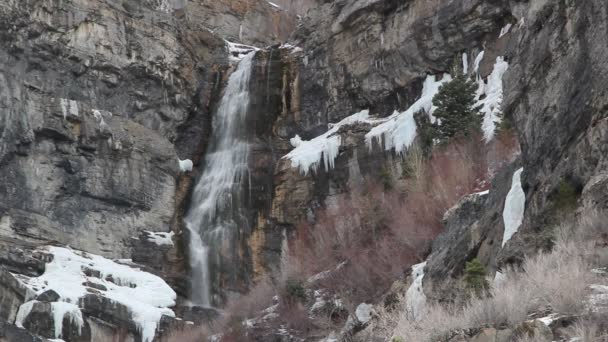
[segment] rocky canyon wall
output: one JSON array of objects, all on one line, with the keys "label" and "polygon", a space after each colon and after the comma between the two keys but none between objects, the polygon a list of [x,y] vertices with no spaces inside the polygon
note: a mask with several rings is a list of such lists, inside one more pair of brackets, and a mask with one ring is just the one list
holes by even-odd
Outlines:
[{"label": "rocky canyon wall", "polygon": [[[602,0],[574,1],[415,0],[259,1],[238,0],[146,1],[80,0],[8,1],[0,3],[0,261],[2,265],[2,308],[13,320],[28,291],[15,287],[11,272],[34,278],[44,272],[49,256],[36,249],[44,245],[62,245],[115,259],[130,259],[164,278],[184,301],[188,296],[187,234],[183,234],[183,220],[193,186],[201,172],[214,111],[233,66],[225,40],[267,48],[256,52],[251,80],[252,95],[248,120],[250,146],[248,215],[250,226],[239,234],[236,252],[243,263],[218,272],[241,274],[238,281],[220,284],[223,300],[247,291],[255,279],[278,268],[285,240],[299,222],[314,220],[315,212],[367,180],[403,173],[400,154],[366,142],[366,136],[375,124],[373,120],[345,123],[332,134],[341,138],[334,159],[304,170],[285,157],[298,144],[332,131],[336,123],[365,109],[371,118],[386,118],[395,110],[404,111],[419,99],[427,76],[442,76],[466,53],[469,71],[484,79],[492,73],[497,57],[502,56],[509,65],[503,79],[504,91],[503,112],[513,123],[522,147],[521,157],[494,175],[489,195],[467,197],[445,217],[446,233],[436,240],[427,263],[424,290],[429,299],[448,303],[456,298],[452,286],[459,281],[465,262],[478,257],[492,272],[521,261],[525,253],[548,247],[547,232],[561,208],[561,189],[572,189],[572,215],[608,209],[608,134],[608,64],[608,6]],[[498,247],[505,228],[501,216],[514,171],[523,166],[522,185],[526,195],[525,220],[519,232],[502,248]],[[114,312],[114,327],[126,326],[133,337],[138,330],[105,301],[88,299],[87,315],[102,317],[104,312]],[[155,232],[172,233],[171,243],[159,246]],[[193,172],[179,170],[179,159],[192,159]],[[26,334],[12,326],[6,334]]]}]

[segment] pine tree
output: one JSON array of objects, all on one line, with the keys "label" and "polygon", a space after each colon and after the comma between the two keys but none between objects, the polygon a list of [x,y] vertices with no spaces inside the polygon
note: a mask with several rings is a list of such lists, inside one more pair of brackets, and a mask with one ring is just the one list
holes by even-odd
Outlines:
[{"label": "pine tree", "polygon": [[486,278],[486,273],[485,266],[476,258],[466,263],[465,270],[465,275],[464,280],[468,288],[472,290],[477,296],[481,296],[488,290],[489,286],[488,282]]},{"label": "pine tree", "polygon": [[444,143],[457,136],[469,136],[481,132],[482,116],[479,106],[475,106],[475,94],[477,86],[474,82],[468,79],[461,73],[457,73],[457,76],[452,80],[442,85],[433,99],[433,105],[438,108],[432,113],[438,120],[434,126],[435,138]]},{"label": "pine tree", "polygon": [[422,152],[426,156],[430,156],[436,136],[435,126],[431,122],[429,117],[425,111],[422,110],[414,114],[414,118],[417,126],[418,142]]}]

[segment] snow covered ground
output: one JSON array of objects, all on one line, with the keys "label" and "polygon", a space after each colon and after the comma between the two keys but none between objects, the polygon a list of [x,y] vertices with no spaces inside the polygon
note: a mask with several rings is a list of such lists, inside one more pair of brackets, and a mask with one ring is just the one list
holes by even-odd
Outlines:
[{"label": "snow covered ground", "polygon": [[15,324],[21,325],[36,302],[35,297],[49,290],[55,291],[60,297],[58,302],[52,303],[52,308],[55,319],[55,337],[60,338],[62,334],[61,329],[61,323],[65,314],[81,328],[83,324],[83,317],[78,305],[81,298],[90,293],[87,289],[86,283],[94,283],[100,295],[112,301],[126,306],[130,311],[134,323],[138,326],[144,342],[152,341],[157,327],[162,315],[175,316],[174,312],[169,308],[175,305],[176,294],[164,280],[152,274],[113,261],[100,256],[65,248],[48,246],[40,248],[41,252],[52,255],[53,260],[46,264],[44,274],[38,277],[27,277],[20,275],[15,275],[31,293],[19,310]]},{"label": "snow covered ground", "polygon": [[434,109],[432,102],[434,96],[438,93],[440,86],[444,83],[448,82],[453,78],[448,74],[444,74],[440,81],[435,75],[428,75],[424,82],[421,97],[409,108],[403,112],[396,111],[379,125],[375,127],[365,136],[367,145],[371,151],[374,141],[380,143],[384,142],[384,149],[387,150],[395,149],[396,152],[403,153],[413,142],[416,136],[416,124],[413,116],[418,112],[423,111],[431,117],[431,122],[435,122],[435,118],[431,115]]}]

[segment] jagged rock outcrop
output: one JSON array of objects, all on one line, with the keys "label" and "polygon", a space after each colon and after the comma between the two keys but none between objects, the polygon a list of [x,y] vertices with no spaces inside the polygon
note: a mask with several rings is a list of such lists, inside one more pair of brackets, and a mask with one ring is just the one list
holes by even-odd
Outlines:
[{"label": "jagged rock outcrop", "polygon": [[[226,284],[225,291],[244,293],[254,278],[278,266],[287,231],[299,222],[312,219],[316,210],[369,178],[376,179],[386,170],[397,178],[402,173],[400,159],[394,152],[371,151],[363,138],[373,124],[362,122],[346,125],[337,133],[342,139],[334,167],[304,174],[283,157],[293,148],[289,140],[298,135],[306,141],[328,131],[329,125],[363,109],[381,117],[410,106],[419,97],[425,76],[449,72],[454,60],[467,53],[470,64],[479,51],[486,50],[479,64],[479,76],[489,76],[497,56],[506,56],[510,67],[504,78],[504,115],[513,121],[522,146],[523,186],[526,196],[526,213],[523,226],[504,248],[500,247],[504,227],[501,215],[513,172],[519,167],[515,163],[498,172],[488,195],[467,197],[446,216],[446,233],[436,240],[425,270],[424,290],[429,300],[453,302],[465,262],[477,256],[491,273],[507,265],[520,262],[524,254],[550,246],[547,232],[561,214],[587,213],[608,208],[608,86],[608,65],[608,6],[605,1],[481,0],[452,1],[426,0],[251,1],[109,0],[21,1],[9,0],[0,6],[0,259],[0,291],[12,294],[1,302],[3,318],[12,321],[26,294],[19,290],[7,272],[16,272],[29,277],[40,276],[48,259],[34,252],[38,246],[50,244],[67,245],[114,258],[133,258],[167,279],[184,298],[188,294],[182,219],[189,200],[189,192],[198,174],[210,130],[212,112],[230,69],[224,39],[262,47],[286,41],[303,16],[290,42],[300,48],[275,45],[256,54],[250,115],[249,201],[251,228],[239,235],[239,263],[223,273],[240,274],[237,282]],[[34,310],[42,318],[54,296],[48,293]],[[41,318],[25,327],[40,334],[50,323]],[[195,168],[192,172],[179,172],[179,159],[193,159]],[[0,339],[26,333],[14,327],[0,329]],[[171,232],[170,243],[157,244],[153,234]],[[104,314],[109,304],[90,300],[87,305]],[[87,334],[114,328],[95,328],[92,320]],[[514,24],[509,33],[500,34],[505,24]],[[119,318],[111,326],[130,325]]]},{"label": "jagged rock outcrop", "polygon": [[[295,42],[305,50],[304,65],[302,70],[301,109],[303,119],[299,128],[309,131],[330,122],[334,122],[365,108],[382,115],[389,115],[393,110],[406,108],[419,96],[422,82],[427,73],[449,72],[455,56],[468,52],[472,60],[478,52],[482,50],[486,41],[493,42],[498,37],[502,27],[511,20],[508,3],[492,1],[462,1],[446,3],[442,1],[410,1],[402,2],[385,0],[367,1],[354,1],[343,0],[326,2],[311,10],[294,36]],[[489,65],[489,72],[494,59],[489,54],[487,58]]]},{"label": "jagged rock outcrop", "polygon": [[[510,13],[518,20],[517,28],[495,45],[501,48],[509,61],[509,68],[503,80],[506,98],[503,107],[507,117],[513,119],[522,147],[521,161],[511,165],[495,175],[489,195],[468,197],[446,214],[446,232],[436,239],[425,269],[424,286],[426,297],[435,302],[452,302],[457,300],[458,286],[466,261],[479,257],[490,273],[507,266],[520,264],[525,256],[552,247],[552,229],[563,220],[570,220],[576,215],[583,216],[606,210],[606,103],[605,79],[608,71],[603,63],[597,60],[597,56],[605,56],[608,52],[603,41],[608,21],[605,4],[598,2],[577,3],[525,1],[510,3]],[[522,186],[526,196],[524,223],[505,246],[501,247],[502,235],[505,228],[502,219],[505,198],[509,190],[510,178],[519,163],[523,165]]]},{"label": "jagged rock outcrop", "polygon": [[[71,1],[66,3],[44,2],[11,2],[1,10],[3,114],[1,118],[0,165],[2,172],[0,187],[4,195],[1,201],[2,213],[3,241],[19,241],[34,245],[52,241],[115,257],[130,257],[130,236],[137,236],[140,230],[167,231],[174,209],[178,157],[173,142],[180,142],[179,126],[192,117],[203,115],[214,74],[213,64],[224,61],[226,51],[221,40],[211,34],[180,23],[175,16],[142,5],[134,7],[127,2],[120,6],[105,2]],[[179,151],[183,159],[194,150]],[[191,114],[201,107],[201,113]]]},{"label": "jagged rock outcrop", "polygon": [[465,265],[467,261],[477,258],[486,266],[489,273],[493,274],[497,268],[497,258],[503,239],[504,224],[503,219],[503,210],[508,192],[511,188],[513,174],[519,167],[519,160],[505,167],[496,175],[488,192],[479,193],[466,196],[445,214],[444,219],[445,232],[433,241],[432,251],[427,260],[423,281],[424,291],[428,299],[434,302],[445,302],[452,303],[461,300],[460,296],[467,291],[464,284],[460,281],[464,275]]},{"label": "jagged rock outcrop", "polygon": [[531,1],[519,5],[522,30],[516,32],[509,43],[508,54],[513,67],[505,76],[506,95],[504,109],[514,120],[522,146],[522,159],[525,170],[524,185],[527,199],[526,214],[520,237],[530,248],[543,247],[546,243],[543,239],[543,231],[556,221],[556,215],[580,204],[584,205],[586,212],[606,209],[604,197],[606,182],[601,180],[607,169],[608,95],[606,88],[608,68],[603,61],[608,53],[606,33],[608,29],[608,4],[602,1],[566,2]]},{"label": "jagged rock outcrop", "polygon": [[[229,53],[223,38],[236,39],[234,22],[242,21],[245,27],[258,27],[262,30],[244,31],[243,42],[264,46],[285,39],[296,23],[296,16],[263,1],[93,1],[69,0],[29,2],[10,1],[0,6],[0,190],[0,261],[5,275],[10,271],[30,277],[41,276],[48,261],[37,253],[37,247],[48,244],[65,245],[117,259],[134,257],[146,265],[148,270],[164,276],[183,297],[188,296],[181,220],[195,172],[185,174],[179,171],[177,160],[189,158],[199,165],[210,129],[210,114],[221,91],[225,73],[229,66]],[[26,297],[9,278],[2,276],[3,318],[13,323],[18,309]],[[106,321],[91,327],[91,333],[80,340],[110,338],[124,322]],[[111,315],[111,304],[97,306],[95,316]],[[158,244],[151,234],[167,234],[171,229],[176,235],[167,235],[169,242]],[[41,334],[46,328],[41,325],[30,330]],[[40,304],[41,315],[50,313]],[[12,335],[20,330],[1,330]]]},{"label": "jagged rock outcrop", "polygon": [[293,31],[298,21],[297,13],[303,11],[305,7],[294,6],[290,3],[285,3],[286,7],[280,6],[278,2],[274,2],[262,0],[253,1],[247,0],[221,0],[217,1],[201,0],[189,1],[183,11],[186,19],[200,21],[208,29],[227,40],[260,47],[268,46],[276,43],[285,42]]}]

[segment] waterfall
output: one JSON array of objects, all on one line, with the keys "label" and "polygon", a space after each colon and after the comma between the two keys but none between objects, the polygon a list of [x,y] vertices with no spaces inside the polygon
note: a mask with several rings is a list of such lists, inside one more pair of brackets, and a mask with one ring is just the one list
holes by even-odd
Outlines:
[{"label": "waterfall", "polygon": [[247,223],[245,212],[246,188],[248,182],[248,148],[246,122],[249,100],[249,83],[253,59],[255,51],[244,57],[230,77],[217,111],[213,117],[213,129],[204,162],[203,172],[194,189],[191,204],[185,220],[186,226],[190,233],[191,299],[193,305],[212,306],[212,291],[215,269],[230,262],[232,258],[237,258],[234,244],[242,229]]}]

